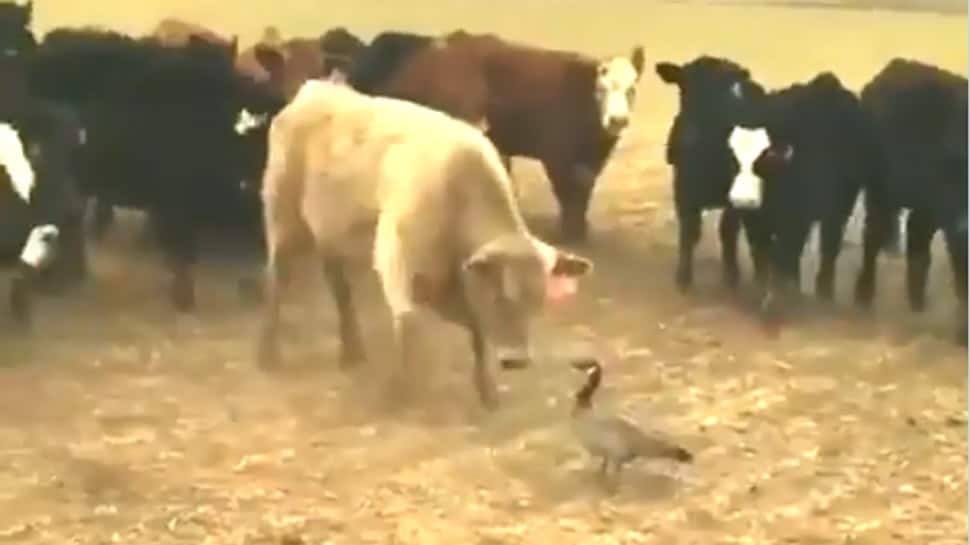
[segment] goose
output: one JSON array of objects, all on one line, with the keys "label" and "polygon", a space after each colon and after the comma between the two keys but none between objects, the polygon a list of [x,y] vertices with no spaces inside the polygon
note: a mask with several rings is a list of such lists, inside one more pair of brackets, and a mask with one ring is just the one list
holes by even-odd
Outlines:
[{"label": "goose", "polygon": [[572,363],[573,367],[587,374],[587,379],[583,386],[575,393],[575,403],[572,415],[572,428],[575,435],[587,452],[594,457],[601,458],[600,475],[605,484],[609,482],[609,466],[613,466],[613,482],[618,482],[621,470],[624,465],[638,458],[647,459],[670,459],[689,464],[694,460],[691,452],[658,434],[645,431],[635,423],[618,415],[601,413],[593,409],[592,399],[602,380],[602,365],[596,359],[582,359]]}]

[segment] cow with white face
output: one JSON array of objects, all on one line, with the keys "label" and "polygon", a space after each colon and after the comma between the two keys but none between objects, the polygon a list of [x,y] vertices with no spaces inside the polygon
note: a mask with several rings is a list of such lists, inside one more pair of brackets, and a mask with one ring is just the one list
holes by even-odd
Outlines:
[{"label": "cow with white face", "polygon": [[644,53],[642,47],[636,47],[630,56],[616,56],[602,62],[597,66],[596,97],[599,107],[602,128],[610,135],[618,136],[630,123],[637,92],[637,84],[644,65]]},{"label": "cow with white face", "polygon": [[816,296],[826,302],[833,297],[835,264],[842,245],[845,226],[861,190],[880,183],[881,157],[867,118],[855,96],[830,73],[823,73],[809,82],[769,93],[755,104],[747,121],[733,127],[726,139],[733,161],[733,177],[728,195],[732,207],[759,216],[765,242],[770,248],[769,268],[763,303],[769,317],[774,317],[776,293],[798,293],[800,259],[812,226],[817,223],[821,226],[821,259],[816,281]]},{"label": "cow with white face", "polygon": [[693,254],[701,233],[701,211],[723,208],[719,232],[721,240],[724,283],[732,290],[738,286],[737,241],[743,222],[757,270],[762,268],[764,242],[757,225],[757,215],[734,207],[729,196],[733,186],[738,186],[739,200],[750,200],[758,183],[750,176],[752,170],[747,168],[740,184],[735,183],[736,165],[729,143],[733,143],[754,161],[763,149],[767,136],[758,132],[733,134],[733,128],[748,121],[754,107],[764,95],[762,87],[752,79],[749,70],[727,59],[703,56],[686,63],[660,62],[654,68],[662,82],[678,87],[680,108],[669,131],[666,148],[666,159],[673,169],[674,198],[679,230],[679,258],[676,270],[676,285],[682,291],[690,290],[693,279]]}]

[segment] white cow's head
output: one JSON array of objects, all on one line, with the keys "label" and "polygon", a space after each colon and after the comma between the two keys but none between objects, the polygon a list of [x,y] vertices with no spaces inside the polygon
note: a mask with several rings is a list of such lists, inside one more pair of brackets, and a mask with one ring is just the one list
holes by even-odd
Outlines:
[{"label": "white cow's head", "polygon": [[14,192],[28,204],[35,184],[35,173],[25,151],[25,147],[17,130],[11,125],[4,123],[0,123],[0,163],[7,173]]},{"label": "white cow's head", "polygon": [[793,148],[788,144],[779,152],[774,148],[768,131],[764,128],[747,128],[735,126],[729,136],[728,145],[737,163],[738,171],[732,183],[729,193],[729,200],[732,206],[742,209],[757,209],[762,206],[764,195],[764,181],[760,173],[755,168],[759,160],[765,158],[775,162],[779,160],[786,162],[790,161],[793,155]]},{"label": "white cow's head", "polygon": [[630,121],[636,96],[636,87],[644,67],[644,55],[642,47],[636,46],[630,56],[618,56],[602,61],[597,67],[595,94],[600,116],[602,128],[611,135],[618,136]]}]

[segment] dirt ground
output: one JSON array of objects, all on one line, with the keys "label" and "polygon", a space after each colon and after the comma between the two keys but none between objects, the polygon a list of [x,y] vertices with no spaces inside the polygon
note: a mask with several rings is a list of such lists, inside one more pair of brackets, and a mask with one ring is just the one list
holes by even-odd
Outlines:
[{"label": "dirt ground", "polygon": [[[884,258],[877,311],[865,316],[851,305],[850,290],[859,261],[858,247],[848,246],[841,259],[837,304],[825,308],[810,299],[778,338],[766,337],[752,315],[750,281],[737,299],[721,289],[713,218],[707,217],[694,294],[683,297],[673,287],[675,229],[662,142],[676,104],[675,94],[648,71],[643,82],[635,121],[597,187],[592,214],[593,239],[579,250],[597,262],[578,299],[538,323],[540,361],[528,371],[497,373],[502,392],[501,409],[489,415],[479,408],[472,386],[467,341],[458,329],[440,324],[438,354],[427,361],[428,379],[413,410],[390,414],[381,401],[391,357],[388,320],[371,274],[358,274],[371,362],[350,374],[337,370],[335,312],[315,270],[304,271],[303,292],[286,307],[285,369],[270,374],[256,370],[252,355],[260,308],[239,300],[235,280],[258,262],[216,254],[201,264],[198,315],[176,317],[165,297],[160,255],[138,243],[138,222],[130,219],[94,249],[92,282],[68,297],[43,299],[32,338],[0,337],[0,382],[0,543],[357,544],[959,544],[967,541],[967,353],[950,343],[954,303],[946,259],[937,240],[928,312],[917,317],[905,308],[900,258]],[[48,0],[37,4],[37,27],[96,23],[136,30],[174,13],[252,38],[266,22],[292,33],[314,33],[339,23],[366,35],[383,28],[488,30],[531,42],[600,54],[644,43],[650,60],[686,60],[704,51],[734,57],[772,86],[833,69],[851,86],[863,85],[892,55],[915,56],[966,74],[967,28],[964,16],[666,4],[642,2],[501,2],[255,2],[243,9],[227,3],[179,1],[111,3]],[[599,404],[620,409],[676,436],[697,455],[691,468],[631,466],[617,495],[607,495],[596,486],[593,467],[568,432],[570,396],[582,378],[564,364],[569,355],[593,352],[609,363]],[[532,162],[517,161],[514,170],[525,192],[524,210],[539,234],[550,234],[555,209],[547,183]],[[808,294],[815,262],[807,255],[804,275]]]}]

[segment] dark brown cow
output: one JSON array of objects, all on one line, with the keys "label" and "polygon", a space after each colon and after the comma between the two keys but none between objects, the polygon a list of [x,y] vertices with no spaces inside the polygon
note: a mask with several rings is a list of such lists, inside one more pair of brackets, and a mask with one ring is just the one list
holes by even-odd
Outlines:
[{"label": "dark brown cow", "polygon": [[587,233],[587,209],[594,185],[623,130],[629,124],[638,81],[644,66],[643,48],[636,46],[630,57],[621,56],[600,60],[571,52],[548,50],[506,41],[492,35],[474,35],[459,31],[440,38],[396,33],[382,33],[359,55],[350,76],[350,84],[362,92],[405,99],[438,109],[486,129],[489,137],[505,157],[520,156],[541,160],[561,208],[560,221],[563,240],[584,240]]}]

